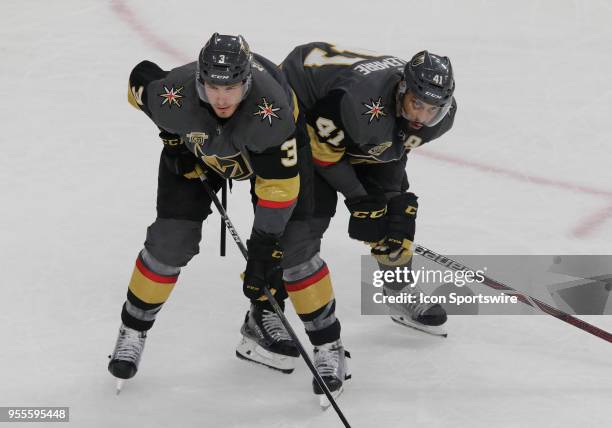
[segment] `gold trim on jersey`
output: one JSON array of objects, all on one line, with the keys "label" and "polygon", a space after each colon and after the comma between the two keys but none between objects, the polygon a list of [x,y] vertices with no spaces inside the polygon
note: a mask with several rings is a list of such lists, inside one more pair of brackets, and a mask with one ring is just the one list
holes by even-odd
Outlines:
[{"label": "gold trim on jersey", "polygon": [[[362,164],[374,164],[387,163],[377,160],[369,159],[353,158],[349,156],[349,163],[353,165]],[[387,162],[391,162],[393,161],[389,161]]]},{"label": "gold trim on jersey", "polygon": [[141,106],[143,105],[142,99],[142,95],[144,90],[144,86],[139,86],[137,90],[135,86],[131,86],[130,82],[128,82],[128,91],[127,98],[128,96],[128,101],[135,109],[141,110]]},{"label": "gold trim on jersey", "polygon": [[293,112],[294,122],[298,122],[297,121],[299,114],[299,110],[297,97],[294,91],[292,90],[291,90],[293,105]]},{"label": "gold trim on jersey", "polygon": [[336,147],[320,141],[313,127],[307,124],[307,130],[309,137],[313,158],[319,161],[329,163],[336,163],[342,158],[345,153],[345,147]]},{"label": "gold trim on jersey", "polygon": [[350,66],[358,62],[376,59],[385,55],[376,52],[368,51],[361,49],[355,49],[339,47],[333,44],[328,45],[329,50],[327,50],[316,47],[309,51],[305,58],[303,63],[305,67],[318,67],[332,65]]},{"label": "gold trim on jersey", "polygon": [[399,157],[387,160],[382,160],[378,159],[374,156],[370,155],[361,155],[348,152],[347,156],[351,164],[368,164],[387,163],[397,161],[402,158],[405,153],[404,151]]},{"label": "gold trim on jersey", "polygon": [[256,177],[255,186],[255,192],[258,198],[268,201],[277,202],[286,202],[294,200],[298,197],[300,186],[299,174],[293,177],[281,179],[265,179],[260,177]]}]

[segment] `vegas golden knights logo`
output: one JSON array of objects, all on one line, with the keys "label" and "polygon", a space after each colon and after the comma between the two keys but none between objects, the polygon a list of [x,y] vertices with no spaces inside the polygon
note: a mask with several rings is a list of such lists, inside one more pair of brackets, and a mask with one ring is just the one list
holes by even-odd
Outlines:
[{"label": "vegas golden knights logo", "polygon": [[236,155],[225,157],[219,157],[215,155],[206,155],[202,154],[201,158],[207,165],[224,177],[236,180],[242,180],[247,178],[252,175],[252,170],[249,164],[239,151]]}]

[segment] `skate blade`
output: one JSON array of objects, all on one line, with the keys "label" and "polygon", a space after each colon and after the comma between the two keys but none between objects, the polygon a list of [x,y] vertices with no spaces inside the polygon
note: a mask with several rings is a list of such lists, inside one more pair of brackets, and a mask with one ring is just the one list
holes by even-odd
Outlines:
[{"label": "skate blade", "polygon": [[416,322],[403,316],[395,315],[391,315],[391,320],[403,326],[409,327],[414,329],[434,336],[443,337],[447,337],[448,335],[443,325],[439,326],[429,326],[422,324]]},{"label": "skate blade", "polygon": [[121,393],[124,383],[124,381],[126,380],[117,378],[116,387],[116,395],[118,395]]},{"label": "skate blade", "polygon": [[[352,378],[352,374],[348,371],[345,375],[344,382],[338,390],[334,391],[330,391],[332,398],[335,400],[341,395],[344,389],[346,382]],[[319,399],[319,403],[323,411],[327,410],[331,405],[331,403],[326,395],[323,393],[318,395]],[[350,358],[350,355],[347,356]]]},{"label": "skate blade", "polygon": [[[328,398],[325,394],[319,396],[319,403],[322,410],[324,411],[331,407],[331,403]],[[338,398],[342,393],[344,389],[343,385],[339,390],[331,392],[331,396],[332,396],[334,400],[337,400]]]},{"label": "skate blade", "polygon": [[240,359],[259,364],[286,374],[289,374],[293,372],[295,367],[295,361],[297,358],[271,352],[266,350],[251,339],[243,337],[236,349],[236,356]]}]

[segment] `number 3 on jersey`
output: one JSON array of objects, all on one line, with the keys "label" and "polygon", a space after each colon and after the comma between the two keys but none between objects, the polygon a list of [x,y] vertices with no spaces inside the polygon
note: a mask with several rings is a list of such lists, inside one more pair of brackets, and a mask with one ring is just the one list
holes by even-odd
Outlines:
[{"label": "number 3 on jersey", "polygon": [[286,167],[291,167],[297,165],[297,153],[296,140],[292,139],[284,142],[281,146],[281,150],[285,152],[285,156],[281,158],[281,164]]},{"label": "number 3 on jersey", "polygon": [[316,121],[317,132],[320,137],[328,143],[334,146],[338,147],[340,143],[344,138],[344,134],[343,130],[337,128],[337,127],[332,120],[322,117],[318,117]]}]

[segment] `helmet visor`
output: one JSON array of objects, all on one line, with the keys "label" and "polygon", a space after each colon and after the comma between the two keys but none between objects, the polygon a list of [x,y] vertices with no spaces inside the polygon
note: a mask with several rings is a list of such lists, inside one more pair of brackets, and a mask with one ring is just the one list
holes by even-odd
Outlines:
[{"label": "helmet visor", "polygon": [[[196,88],[199,98],[204,102],[210,104],[210,101],[207,95],[205,87],[205,82],[200,78],[196,75],[195,84]],[[250,75],[242,82],[241,90],[241,94],[240,101],[244,100],[248,94],[251,84],[251,77]],[[240,83],[235,83],[231,85],[236,85]],[[223,85],[215,85],[218,86],[225,86]]]},{"label": "helmet visor", "polygon": [[401,105],[401,115],[408,121],[422,124],[428,127],[432,127],[436,125],[446,116],[450,109],[452,104],[452,97],[449,102],[442,106],[437,106],[426,102],[418,98],[412,91],[408,90],[403,97]]}]

